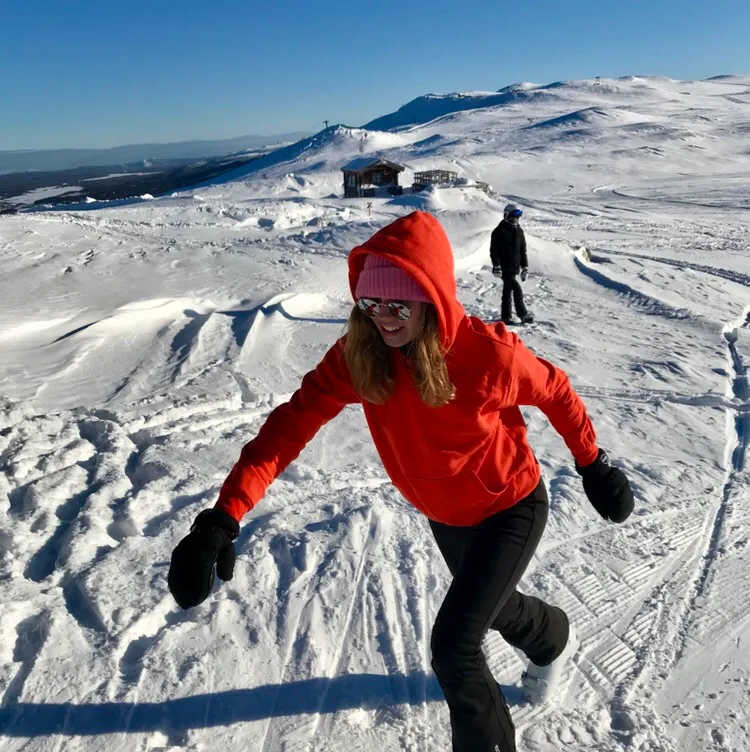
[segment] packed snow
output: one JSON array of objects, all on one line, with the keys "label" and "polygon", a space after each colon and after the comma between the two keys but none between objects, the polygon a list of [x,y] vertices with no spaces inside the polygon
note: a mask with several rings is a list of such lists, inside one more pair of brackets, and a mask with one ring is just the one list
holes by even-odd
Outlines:
[{"label": "packed snow", "polygon": [[[346,253],[385,224],[417,208],[437,214],[454,246],[460,300],[471,315],[499,319],[501,282],[489,273],[489,235],[509,199],[522,206],[531,262],[525,293],[538,322],[518,331],[533,351],[565,368],[592,415],[601,443],[632,480],[637,512],[620,527],[602,521],[588,503],[563,442],[538,410],[524,410],[551,497],[551,522],[521,587],[567,609],[583,643],[553,704],[525,706],[518,687],[524,663],[498,636],[489,635],[485,651],[510,703],[521,751],[743,752],[750,749],[750,533],[750,479],[746,459],[750,430],[750,149],[750,78],[726,77],[694,82],[632,77],[626,79],[517,85],[498,92],[423,98],[382,120],[392,131],[337,126],[266,156],[218,182],[173,195],[113,207],[0,216],[0,486],[8,502],[0,507],[0,567],[5,605],[0,614],[0,733],[3,750],[209,750],[365,752],[375,749],[442,752],[450,747],[447,710],[430,667],[429,632],[449,578],[425,520],[392,488],[377,458],[359,408],[349,407],[324,428],[242,523],[235,577],[195,610],[180,612],[166,588],[169,555],[200,510],[210,506],[242,446],[344,330],[351,304],[346,278]],[[391,198],[342,199],[342,165],[368,154],[405,164],[404,184],[415,170],[455,170],[463,183]]]}]

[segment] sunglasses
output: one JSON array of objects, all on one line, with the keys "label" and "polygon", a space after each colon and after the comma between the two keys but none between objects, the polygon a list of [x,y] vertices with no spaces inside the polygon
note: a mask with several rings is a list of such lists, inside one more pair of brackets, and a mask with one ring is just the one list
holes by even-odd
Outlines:
[{"label": "sunglasses", "polygon": [[411,309],[408,303],[399,301],[392,301],[388,303],[384,303],[368,298],[359,298],[356,303],[360,310],[366,315],[370,317],[377,317],[382,315],[382,306],[387,306],[388,312],[391,316],[399,320],[404,321],[408,320],[411,315]]}]

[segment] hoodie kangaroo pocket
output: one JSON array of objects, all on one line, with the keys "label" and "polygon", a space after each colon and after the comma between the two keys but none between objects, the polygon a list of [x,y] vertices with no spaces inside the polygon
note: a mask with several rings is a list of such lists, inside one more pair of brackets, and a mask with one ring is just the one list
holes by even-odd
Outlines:
[{"label": "hoodie kangaroo pocket", "polygon": [[475,471],[464,471],[457,474],[434,479],[418,478],[407,478],[408,482],[411,486],[416,497],[413,501],[431,517],[449,524],[454,520],[467,520],[467,511],[475,509],[479,512],[488,506],[504,492],[508,485],[495,489],[488,488]]}]

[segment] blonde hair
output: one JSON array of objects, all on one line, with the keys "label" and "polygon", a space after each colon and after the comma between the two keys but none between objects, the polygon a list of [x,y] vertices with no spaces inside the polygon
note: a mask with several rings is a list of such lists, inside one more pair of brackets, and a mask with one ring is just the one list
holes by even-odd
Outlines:
[{"label": "blonde hair", "polygon": [[[385,343],[373,322],[355,304],[349,317],[345,351],[345,357],[355,391],[366,401],[379,405],[385,403],[393,393],[394,385],[391,362],[392,348]],[[451,382],[445,357],[445,350],[440,340],[438,316],[433,305],[425,305],[422,331],[409,345],[406,352],[415,387],[424,403],[432,407],[444,406],[455,397],[455,387]]]}]

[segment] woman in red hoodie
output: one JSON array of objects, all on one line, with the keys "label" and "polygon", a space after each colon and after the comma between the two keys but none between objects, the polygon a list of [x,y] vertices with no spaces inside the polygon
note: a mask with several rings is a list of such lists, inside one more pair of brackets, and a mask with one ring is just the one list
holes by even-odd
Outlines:
[{"label": "woman in red hoodie", "polygon": [[563,371],[533,355],[503,323],[489,324],[467,315],[457,299],[452,250],[440,223],[428,213],[415,212],[388,225],[349,254],[349,284],[355,301],[346,335],[336,342],[289,400],[270,414],[256,437],[246,445],[221,490],[216,507],[201,512],[172,555],[168,586],[180,606],[187,609],[202,602],[212,590],[214,571],[224,581],[232,576],[240,520],[263,496],[269,484],[295,459],[324,423],[336,416],[346,404],[361,403],[377,451],[392,481],[407,500],[425,514],[453,579],[434,624],[431,642],[433,668],[449,705],[454,752],[514,752],[514,729],[502,692],[490,673],[480,646],[487,629],[494,629],[530,659],[524,684],[530,699],[546,699],[562,660],[575,651],[575,637],[564,611],[516,589],[542,535],[548,513],[548,498],[519,407],[528,404],[542,409],[570,449],[590,500],[602,517],[620,523],[633,511],[633,496],[626,477],[597,446],[594,431],[583,404]]}]

